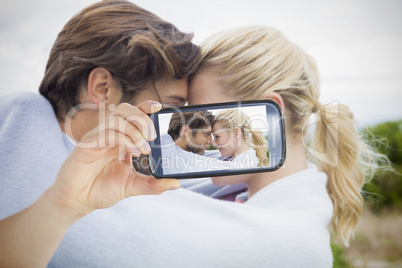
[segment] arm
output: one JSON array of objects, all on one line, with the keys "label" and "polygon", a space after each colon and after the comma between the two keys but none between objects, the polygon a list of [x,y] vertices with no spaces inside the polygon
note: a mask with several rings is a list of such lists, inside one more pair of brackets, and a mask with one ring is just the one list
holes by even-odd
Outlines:
[{"label": "arm", "polygon": [[[90,149],[85,149],[82,143],[77,146],[63,164],[59,171],[56,181],[36,202],[26,209],[20,212],[0,221],[0,267],[43,267],[48,263],[58,246],[67,230],[74,222],[96,209],[105,208],[112,206],[121,200],[130,196],[148,194],[159,194],[171,188],[177,188],[181,185],[178,180],[170,179],[158,179],[138,173],[133,168],[131,162],[131,155],[147,154],[148,152],[145,140],[151,140],[155,137],[153,125],[146,113],[155,112],[150,110],[152,102],[146,102],[137,107],[126,104],[120,105],[105,121],[105,129],[98,127],[85,135],[82,140],[87,144],[99,141],[99,137],[104,137],[106,142],[104,147],[95,146]],[[118,120],[124,124],[124,128],[118,127],[114,122]],[[111,119],[113,123],[109,125]]]},{"label": "arm", "polygon": [[58,205],[53,196],[51,189],[49,189],[32,205],[26,209],[5,219],[0,221],[0,267],[44,267],[50,260],[68,228],[77,220],[85,215],[72,210],[70,211]]}]

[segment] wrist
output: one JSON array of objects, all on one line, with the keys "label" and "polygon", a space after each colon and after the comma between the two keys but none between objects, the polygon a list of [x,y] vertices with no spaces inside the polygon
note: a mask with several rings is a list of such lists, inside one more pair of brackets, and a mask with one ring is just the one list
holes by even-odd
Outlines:
[{"label": "wrist", "polygon": [[75,222],[89,213],[88,211],[81,210],[68,205],[64,201],[57,192],[54,185],[46,190],[44,194],[39,198],[37,202],[39,206],[43,208],[46,212],[45,213],[50,217],[55,219],[59,224],[66,225],[67,227],[71,225]]}]

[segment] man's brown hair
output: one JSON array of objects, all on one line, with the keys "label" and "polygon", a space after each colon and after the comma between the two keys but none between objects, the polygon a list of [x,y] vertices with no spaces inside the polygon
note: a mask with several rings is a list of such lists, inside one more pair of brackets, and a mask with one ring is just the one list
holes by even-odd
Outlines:
[{"label": "man's brown hair", "polygon": [[[183,125],[188,125],[191,130],[197,129],[201,129],[213,125],[214,121],[214,116],[211,112],[207,111],[192,111],[188,112],[179,112],[173,114],[170,120],[168,129],[168,133],[173,139],[175,141],[180,137],[180,133]],[[192,132],[193,137],[195,137],[197,133],[197,130]]]},{"label": "man's brown hair", "polygon": [[152,82],[167,77],[179,79],[186,78],[194,72],[198,65],[200,58],[200,48],[190,42],[193,35],[180,32],[175,26],[167,22],[150,12],[128,1],[107,0],[91,5],[72,18],[64,27],[58,36],[52,48],[46,67],[45,75],[39,89],[40,93],[50,101],[58,118],[62,120],[64,115],[73,107],[79,104],[79,89],[87,80],[90,73],[94,68],[99,67],[106,68],[121,85],[123,90],[122,102],[131,100],[137,92],[143,89],[148,82]]}]

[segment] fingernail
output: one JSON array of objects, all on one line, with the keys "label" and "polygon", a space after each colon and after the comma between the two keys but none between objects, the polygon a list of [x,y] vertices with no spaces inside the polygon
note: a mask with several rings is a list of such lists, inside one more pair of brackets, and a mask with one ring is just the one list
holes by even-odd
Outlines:
[{"label": "fingernail", "polygon": [[151,149],[149,144],[147,143],[145,143],[143,147],[144,150],[148,152],[151,152]]},{"label": "fingernail", "polygon": [[161,109],[162,108],[162,104],[156,101],[151,101],[151,113],[155,112],[156,111]]},{"label": "fingernail", "polygon": [[161,105],[161,103],[157,101],[151,100],[148,101],[152,104]]},{"label": "fingernail", "polygon": [[151,106],[154,108],[159,108],[157,107],[162,106],[162,104],[156,101],[151,101]]},{"label": "fingernail", "polygon": [[150,130],[150,138],[151,140],[155,140],[157,136],[155,129],[154,128],[151,132]]},{"label": "fingernail", "polygon": [[179,189],[180,187],[176,188],[169,188],[168,191],[175,190]]},{"label": "fingernail", "polygon": [[135,157],[139,157],[141,155],[137,153],[131,153],[131,156]]},{"label": "fingernail", "polygon": [[148,140],[154,140],[156,137],[156,132],[154,127],[153,124],[152,125],[148,125],[146,129],[146,133],[148,138]]}]

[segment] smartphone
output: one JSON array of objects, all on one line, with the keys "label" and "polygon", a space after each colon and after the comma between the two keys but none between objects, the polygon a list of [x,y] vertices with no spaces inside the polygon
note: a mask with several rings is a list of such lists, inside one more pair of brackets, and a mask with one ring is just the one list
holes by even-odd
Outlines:
[{"label": "smartphone", "polygon": [[148,157],[150,172],[155,178],[175,178],[179,179],[192,178],[200,178],[272,171],[279,169],[284,163],[286,154],[285,133],[285,125],[281,108],[276,102],[268,100],[258,100],[254,101],[247,101],[220,103],[201,105],[165,108],[156,113],[150,115],[157,133],[157,137],[154,141],[150,142],[151,152]]}]

